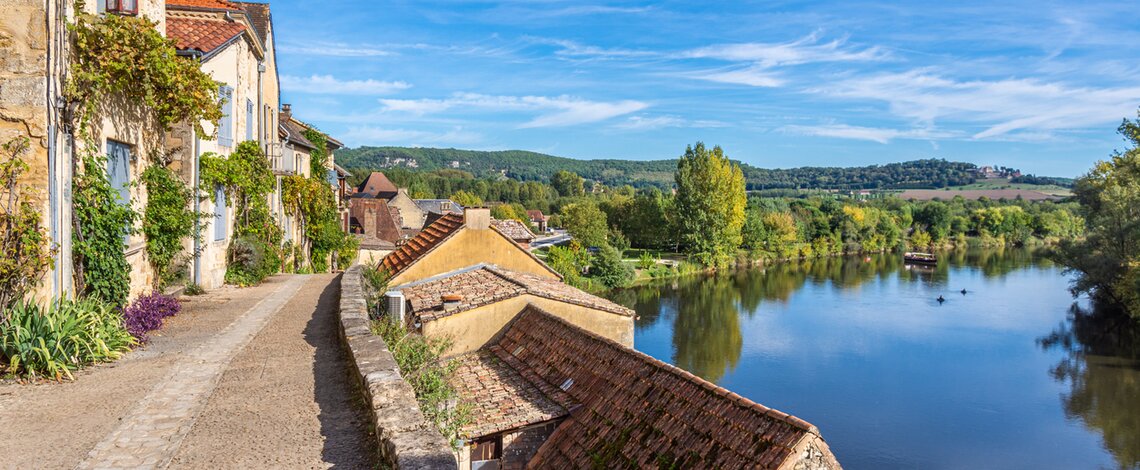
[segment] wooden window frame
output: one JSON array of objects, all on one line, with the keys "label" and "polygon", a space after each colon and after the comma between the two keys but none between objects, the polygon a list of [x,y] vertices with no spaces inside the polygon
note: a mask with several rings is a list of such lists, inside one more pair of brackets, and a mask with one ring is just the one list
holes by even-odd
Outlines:
[{"label": "wooden window frame", "polygon": [[[104,7],[104,12],[125,15],[131,15],[133,16],[138,14],[138,6],[139,0],[99,0]],[[127,3],[133,3],[133,7],[129,8],[123,6]]]}]

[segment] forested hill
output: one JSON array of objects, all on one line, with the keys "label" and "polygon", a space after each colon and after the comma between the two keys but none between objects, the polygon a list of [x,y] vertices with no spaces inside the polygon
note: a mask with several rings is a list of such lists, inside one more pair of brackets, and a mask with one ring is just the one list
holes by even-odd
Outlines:
[{"label": "forested hill", "polygon": [[[672,185],[677,159],[644,161],[611,159],[597,160],[579,160],[526,151],[479,151],[431,148],[381,147],[361,147],[353,149],[343,149],[336,152],[337,163],[349,170],[368,171],[401,168],[429,171],[443,169],[456,169],[471,173],[478,177],[492,177],[500,175],[523,181],[546,181],[558,170],[572,171],[587,179],[601,182],[609,186],[632,185],[636,187],[654,185],[665,187]],[[862,167],[806,167],[790,169],[764,169],[742,164],[748,189],[865,189],[888,188],[936,188],[974,183],[974,175],[967,170],[975,168],[975,164],[930,159]]]}]

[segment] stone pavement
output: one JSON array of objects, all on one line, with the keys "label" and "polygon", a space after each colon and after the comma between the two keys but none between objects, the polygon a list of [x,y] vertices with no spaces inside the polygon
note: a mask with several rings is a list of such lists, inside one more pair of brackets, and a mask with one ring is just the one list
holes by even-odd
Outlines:
[{"label": "stone pavement", "polygon": [[260,286],[246,289],[218,288],[206,295],[185,299],[183,314],[170,318],[147,346],[128,353],[122,360],[81,370],[73,382],[26,385],[0,381],[0,468],[284,468],[375,468],[375,440],[366,424],[368,416],[349,373],[335,323],[339,291],[337,274],[307,276],[275,276]]}]

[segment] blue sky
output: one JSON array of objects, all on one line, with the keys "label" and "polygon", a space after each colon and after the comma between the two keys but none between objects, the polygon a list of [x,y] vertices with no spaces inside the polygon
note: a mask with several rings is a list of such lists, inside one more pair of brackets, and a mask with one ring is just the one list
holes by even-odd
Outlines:
[{"label": "blue sky", "polygon": [[1075,176],[1125,144],[1114,131],[1124,117],[1135,118],[1140,99],[1140,18],[1128,2],[929,2],[683,2],[453,1],[272,1],[284,102],[293,103],[294,113],[350,145],[430,146],[488,150],[523,149],[576,158],[673,159],[694,141],[721,145],[729,156],[760,167],[849,166],[932,158],[1011,166],[1042,175]]}]

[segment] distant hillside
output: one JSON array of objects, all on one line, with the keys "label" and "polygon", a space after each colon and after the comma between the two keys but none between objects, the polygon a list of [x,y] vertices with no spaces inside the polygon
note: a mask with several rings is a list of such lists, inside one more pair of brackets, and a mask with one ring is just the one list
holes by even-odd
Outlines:
[{"label": "distant hillside", "polygon": [[[343,149],[336,152],[336,162],[347,169],[365,171],[404,168],[425,171],[444,169],[459,169],[483,178],[502,176],[525,181],[546,181],[557,170],[572,171],[590,180],[598,181],[610,186],[631,185],[637,187],[653,185],[667,188],[672,184],[676,159],[644,161],[610,159],[600,160],[579,160],[526,151],[480,151],[428,148],[384,147],[361,147],[354,149]],[[764,169],[742,164],[748,189],[885,189],[940,188],[974,183],[975,177],[971,170],[976,168],[975,164],[932,159],[890,164],[847,168],[831,167],[806,167],[791,169]]]}]

